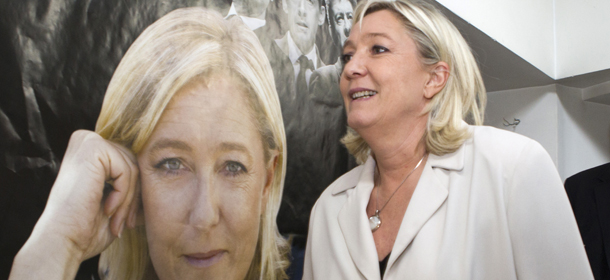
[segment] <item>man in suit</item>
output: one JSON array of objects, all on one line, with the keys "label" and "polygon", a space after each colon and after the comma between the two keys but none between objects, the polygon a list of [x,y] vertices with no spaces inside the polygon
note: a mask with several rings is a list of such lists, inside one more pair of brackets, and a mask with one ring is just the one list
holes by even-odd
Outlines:
[{"label": "man in suit", "polygon": [[308,89],[309,79],[314,70],[325,65],[319,57],[318,49],[315,43],[316,35],[320,26],[325,22],[325,9],[323,0],[282,0],[282,4],[283,10],[286,14],[286,18],[288,30],[282,38],[273,40],[267,48],[268,55],[276,78],[276,84],[280,97],[288,98],[288,100],[296,100],[296,93],[307,93]]},{"label": "man in suit", "polygon": [[603,165],[590,169],[581,172],[568,178],[565,183],[565,187],[584,243],[586,252],[594,275],[595,279],[600,280],[610,280],[610,173],[610,162]]},{"label": "man in suit", "polygon": [[[316,69],[312,75],[310,87],[310,92],[315,100],[331,106],[343,106],[343,103],[339,88],[339,81],[343,66],[339,55],[337,55],[337,60],[335,64]],[[330,29],[333,40],[334,48],[338,50],[338,54],[342,53],[342,46],[347,39],[351,30],[353,18],[353,7],[356,3],[349,0],[327,0],[327,9]]]},{"label": "man in suit", "polygon": [[332,54],[331,56],[338,60],[342,52],[342,48],[344,43],[349,36],[352,27],[354,7],[356,6],[356,0],[327,0],[327,17],[330,36],[332,39],[333,47],[326,51]]},{"label": "man in suit", "polygon": [[326,172],[317,167],[322,159],[324,151],[310,149],[312,135],[316,133],[316,124],[311,121],[312,106],[308,93],[309,78],[315,69],[324,66],[319,54],[316,44],[316,35],[325,21],[326,14],[323,0],[281,0],[280,16],[284,16],[286,32],[278,39],[267,38],[263,36],[259,37],[270,61],[273,70],[277,90],[281,104],[287,139],[287,172],[282,204],[278,218],[278,225],[281,233],[293,235],[293,244],[304,248],[310,211],[321,191],[327,186],[327,182],[319,182],[320,174]]},{"label": "man in suit", "polygon": [[321,168],[326,151],[313,148],[322,144],[316,142],[322,141],[321,137],[314,137],[318,132],[317,125],[311,117],[316,112],[309,96],[308,86],[310,77],[314,70],[325,65],[320,57],[316,41],[316,35],[324,23],[326,14],[323,0],[281,0],[282,8],[276,16],[283,19],[286,23],[286,31],[282,37],[273,40],[268,36],[258,34],[262,45],[266,52],[273,70],[276,86],[280,101],[287,139],[287,163],[285,184],[281,207],[278,216],[278,228],[282,234],[290,236],[292,248],[292,263],[288,273],[292,279],[300,279],[302,272],[303,258],[310,211],[318,196],[330,182],[322,181],[328,171]]},{"label": "man in suit", "polygon": [[[311,76],[309,89],[310,104],[310,121],[316,124],[316,133],[312,137],[315,141],[309,141],[309,150],[323,150],[319,165],[320,169],[325,170],[320,179],[321,185],[327,185],[356,165],[355,160],[348,152],[346,148],[340,143],[340,139],[346,134],[347,124],[347,119],[339,86],[339,81],[343,66],[337,54],[337,63],[316,69]],[[349,35],[352,24],[353,12],[352,3],[348,0],[327,0],[327,13],[334,49],[341,53],[343,44]]]}]

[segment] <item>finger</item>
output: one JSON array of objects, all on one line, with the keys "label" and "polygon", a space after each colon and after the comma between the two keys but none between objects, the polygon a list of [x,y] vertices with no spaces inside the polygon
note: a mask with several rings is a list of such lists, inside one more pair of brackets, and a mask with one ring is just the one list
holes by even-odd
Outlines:
[{"label": "finger", "polygon": [[131,157],[129,153],[119,149],[114,150],[119,154],[122,160],[120,162],[120,169],[118,174],[113,174],[112,169],[109,175],[113,177],[116,175],[120,176],[115,179],[115,190],[119,199],[119,204],[115,214],[112,218],[111,223],[111,230],[115,235],[120,237],[120,235],[124,227],[134,200],[134,194],[136,189],[138,178],[138,169],[133,161],[134,157]]},{"label": "finger", "polygon": [[[130,183],[135,183],[138,179],[138,171],[136,157],[126,148],[118,144],[108,141],[105,142],[109,145],[108,154],[109,162],[106,177],[111,179],[112,183],[120,176],[123,176],[124,171],[128,171],[131,173],[124,176],[128,177]],[[126,198],[126,192],[122,188],[119,192],[110,192],[105,202],[104,212],[108,217],[112,217]],[[113,190],[117,191],[116,187],[113,183]],[[130,188],[129,184],[124,187]]]},{"label": "finger", "polygon": [[137,184],[131,204],[128,217],[128,226],[131,228],[135,228],[137,215],[139,209],[140,203],[140,197],[141,185]]},{"label": "finger", "polygon": [[[123,202],[129,204],[127,206],[128,210],[126,219],[130,219],[131,213],[137,210],[137,205],[140,185],[139,184],[139,169],[136,156],[127,148],[119,144],[112,142],[108,142],[114,146],[130,168],[130,172],[129,176],[130,180],[128,194]],[[134,203],[136,204],[134,207]]]},{"label": "finger", "polygon": [[132,169],[128,160],[127,162],[121,153],[121,152],[112,146],[107,144],[106,154],[102,159],[106,174],[105,176],[108,181],[112,182],[113,189],[108,195],[107,199],[103,203],[104,213],[109,217],[111,217],[110,230],[114,235],[119,236],[122,229],[121,222],[124,218],[125,213],[121,212],[121,206],[126,199],[129,194],[130,185],[132,181],[131,177]]},{"label": "finger", "polygon": [[137,164],[137,159],[136,155],[132,153],[132,151],[120,144],[109,141],[107,142],[110,144],[119,151],[123,155],[125,159],[132,163],[137,167],[138,163]]},{"label": "finger", "polygon": [[120,204],[121,198],[121,193],[117,193],[114,188],[114,182],[105,182],[104,192],[107,193],[106,197],[104,201],[104,213],[108,218],[112,217]]},{"label": "finger", "polygon": [[127,209],[125,220],[122,224],[128,224],[129,227],[134,228],[135,226],[135,217],[138,207],[140,189],[139,176],[139,169],[136,158],[130,151],[119,145],[120,150],[119,150],[126,161],[129,161],[130,173],[130,186],[127,197],[125,199],[123,207]]}]

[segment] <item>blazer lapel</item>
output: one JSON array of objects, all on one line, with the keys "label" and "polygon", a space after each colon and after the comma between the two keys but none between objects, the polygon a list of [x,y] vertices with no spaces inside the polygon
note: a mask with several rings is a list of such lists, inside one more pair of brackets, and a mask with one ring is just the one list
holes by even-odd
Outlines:
[{"label": "blazer lapel", "polygon": [[606,170],[608,171],[598,177],[599,181],[597,183],[594,187],[594,191],[595,195],[596,203],[602,234],[602,238],[604,245],[604,249],[609,268],[610,266],[610,170]]},{"label": "blazer lapel", "polygon": [[347,246],[351,257],[358,270],[367,279],[380,279],[380,274],[378,265],[378,258],[374,241],[368,222],[368,218],[366,214],[366,208],[373,186],[373,178],[375,162],[370,156],[364,167],[359,181],[352,194],[348,195],[346,203],[340,211],[338,217],[338,222]]},{"label": "blazer lapel", "polygon": [[430,154],[421,176],[402,221],[401,225],[388,262],[386,270],[390,270],[394,262],[398,259],[411,243],[425,224],[443,204],[446,200],[448,195],[448,175],[441,170],[462,170],[464,165],[464,147],[466,143],[455,152],[441,156]]}]

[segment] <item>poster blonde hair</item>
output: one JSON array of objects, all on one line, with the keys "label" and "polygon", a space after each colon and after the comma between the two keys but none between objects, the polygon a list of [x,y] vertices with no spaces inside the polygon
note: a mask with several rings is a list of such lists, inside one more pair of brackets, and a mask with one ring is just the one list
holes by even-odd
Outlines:
[{"label": "poster blonde hair", "polygon": [[[442,61],[449,65],[449,76],[445,86],[440,92],[436,94],[426,108],[429,113],[426,132],[424,136],[427,151],[436,155],[442,155],[456,151],[469,136],[467,128],[462,124],[463,120],[475,125],[482,125],[486,100],[486,94],[482,78],[476,61],[468,45],[455,26],[437,9],[429,3],[419,0],[362,0],[355,9],[354,24],[362,23],[362,19],[368,14],[381,10],[387,10],[395,14],[416,44],[422,65],[431,66]],[[370,147],[358,133],[348,127],[348,133],[343,137],[342,141],[358,162],[363,163],[370,153]]]},{"label": "poster blonde hair", "polygon": [[[226,21],[216,12],[195,7],[175,10],[167,14],[151,25],[135,40],[119,64],[108,86],[95,131],[106,139],[122,144],[136,154],[141,150],[153,131],[164,110],[176,92],[189,82],[195,79],[207,82],[220,76],[238,81],[245,90],[265,148],[265,158],[268,163],[273,150],[277,155],[276,168],[266,207],[262,215],[258,241],[254,258],[246,279],[285,279],[286,275],[284,271],[288,264],[287,258],[288,246],[277,230],[276,219],[281,200],[286,166],[286,139],[279,101],[270,64],[256,36],[236,17]],[[102,254],[100,260],[100,275],[105,279],[142,279],[150,263],[144,226],[139,226],[132,230],[126,229],[121,239],[116,239]]]}]

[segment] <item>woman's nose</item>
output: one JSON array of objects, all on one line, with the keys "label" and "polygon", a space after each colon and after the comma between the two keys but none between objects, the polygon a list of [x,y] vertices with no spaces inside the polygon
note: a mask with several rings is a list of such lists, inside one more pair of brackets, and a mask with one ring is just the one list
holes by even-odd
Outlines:
[{"label": "woman's nose", "polygon": [[219,223],[220,215],[220,205],[217,192],[215,190],[212,180],[200,179],[197,184],[193,192],[192,205],[189,219],[189,223],[200,230],[205,231]]},{"label": "woman's nose", "polygon": [[365,65],[365,61],[358,56],[357,54],[353,54],[349,61],[345,62],[343,72],[347,77],[347,78],[352,79],[357,78],[363,76],[367,74],[367,71]]}]

